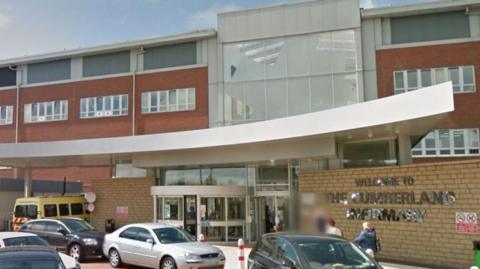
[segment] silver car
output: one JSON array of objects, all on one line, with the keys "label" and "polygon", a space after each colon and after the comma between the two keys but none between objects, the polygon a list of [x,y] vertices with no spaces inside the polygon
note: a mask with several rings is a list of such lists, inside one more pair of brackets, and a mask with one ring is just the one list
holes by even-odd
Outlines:
[{"label": "silver car", "polygon": [[105,235],[103,250],[105,256],[109,259],[111,266],[115,268],[120,267],[122,263],[135,265],[152,268],[169,269],[223,269],[225,264],[225,257],[223,253],[219,248],[203,243],[195,242],[190,235],[175,226],[160,224],[132,224],[123,227],[112,233]]}]

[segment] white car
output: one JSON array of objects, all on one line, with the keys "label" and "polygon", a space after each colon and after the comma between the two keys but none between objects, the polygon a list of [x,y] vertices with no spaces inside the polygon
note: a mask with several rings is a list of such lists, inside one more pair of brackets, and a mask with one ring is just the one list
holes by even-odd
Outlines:
[{"label": "white car", "polygon": [[133,224],[125,226],[112,233],[105,236],[103,247],[104,255],[109,258],[110,263],[112,267],[117,268],[123,263],[136,265],[150,268],[171,269],[223,269],[225,264],[225,257],[223,253],[219,248],[207,244],[194,241],[190,235],[175,226],[162,224]]},{"label": "white car", "polygon": [[[11,247],[34,246],[49,246],[47,242],[43,239],[34,234],[21,232],[0,232],[0,248]],[[80,264],[73,258],[63,253],[58,253],[61,259],[67,269],[81,269]]]}]

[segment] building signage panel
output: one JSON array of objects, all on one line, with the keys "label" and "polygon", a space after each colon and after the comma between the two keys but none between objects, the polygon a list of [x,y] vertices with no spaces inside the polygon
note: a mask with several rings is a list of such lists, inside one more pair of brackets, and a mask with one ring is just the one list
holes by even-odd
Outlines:
[{"label": "building signage panel", "polygon": [[478,221],[477,214],[473,212],[457,212],[456,215],[456,231],[459,233],[477,233],[478,231]]},{"label": "building signage panel", "polygon": [[116,209],[116,218],[120,220],[124,220],[128,219],[128,207],[126,206],[117,206]]},{"label": "building signage panel", "polygon": [[[423,205],[450,205],[456,202],[456,197],[453,192],[441,190],[437,190],[417,192],[413,190],[403,191],[397,191],[396,188],[403,186],[411,188],[415,183],[415,178],[407,176],[405,177],[391,177],[365,178],[355,179],[354,181],[356,188],[371,188],[367,191],[339,192],[329,192],[324,195],[328,204],[342,204],[346,209],[346,217],[349,219],[391,221],[424,222],[426,211]],[[355,205],[364,205],[360,207],[355,207]],[[402,206],[400,207],[391,207],[389,206]]]}]

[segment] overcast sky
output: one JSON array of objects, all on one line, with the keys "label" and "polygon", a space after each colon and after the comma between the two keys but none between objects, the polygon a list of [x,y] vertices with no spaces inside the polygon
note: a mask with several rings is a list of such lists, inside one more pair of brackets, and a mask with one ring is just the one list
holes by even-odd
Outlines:
[{"label": "overcast sky", "polygon": [[[65,49],[72,49],[124,41],[191,31],[216,27],[216,13],[251,7],[269,5],[284,2],[293,2],[297,0],[127,0],[0,0],[0,59],[57,51]],[[431,0],[361,0],[361,5],[366,8],[390,5],[397,5],[433,1]]]}]

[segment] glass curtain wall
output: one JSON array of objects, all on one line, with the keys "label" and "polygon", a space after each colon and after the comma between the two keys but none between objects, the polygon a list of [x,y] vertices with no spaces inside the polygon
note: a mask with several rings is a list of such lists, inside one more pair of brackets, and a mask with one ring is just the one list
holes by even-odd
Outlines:
[{"label": "glass curtain wall", "polygon": [[229,125],[278,118],[327,109],[359,102],[357,56],[354,30],[338,31],[238,43],[224,45],[224,75],[225,87],[223,96],[225,124]]}]

